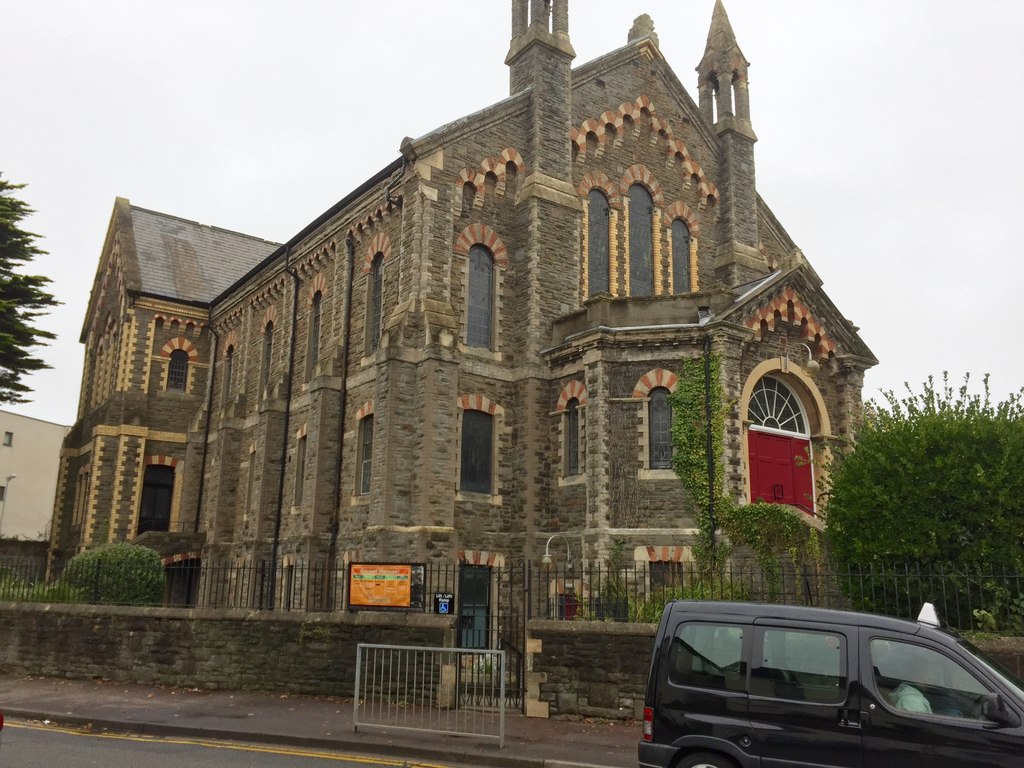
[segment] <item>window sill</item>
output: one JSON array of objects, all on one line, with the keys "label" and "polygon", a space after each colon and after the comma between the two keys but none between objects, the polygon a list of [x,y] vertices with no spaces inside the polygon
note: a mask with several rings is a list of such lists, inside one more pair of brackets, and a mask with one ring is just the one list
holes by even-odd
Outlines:
[{"label": "window sill", "polygon": [[469,346],[464,343],[459,343],[459,350],[465,358],[494,362],[502,362],[502,353],[480,347],[473,347]]},{"label": "window sill", "polygon": [[583,485],[586,483],[586,475],[581,472],[580,474],[559,477],[558,482],[559,487]]},{"label": "window sill", "polygon": [[466,491],[457,490],[455,500],[458,502],[466,502],[487,503],[496,506],[501,506],[502,502],[502,495],[496,495]]},{"label": "window sill", "polygon": [[679,478],[672,469],[640,469],[637,476],[639,480],[655,481],[672,480],[678,480]]}]

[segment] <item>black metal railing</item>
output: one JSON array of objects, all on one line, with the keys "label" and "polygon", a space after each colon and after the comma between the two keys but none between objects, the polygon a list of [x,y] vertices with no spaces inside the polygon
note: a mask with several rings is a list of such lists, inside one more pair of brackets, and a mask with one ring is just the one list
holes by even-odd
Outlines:
[{"label": "black metal railing", "polygon": [[[819,564],[795,564],[787,560],[767,574],[754,560],[735,560],[713,572],[701,572],[694,563],[631,563],[625,566],[602,563],[546,566],[528,561],[488,569],[489,588],[481,592],[477,578],[473,601],[461,600],[459,563],[428,562],[423,571],[422,599],[414,610],[435,611],[434,595],[453,595],[446,608],[459,620],[460,636],[465,636],[468,647],[508,647],[520,653],[523,623],[530,619],[656,622],[666,601],[673,599],[744,600],[861,610],[908,618],[915,617],[924,601],[934,603],[942,619],[955,629],[1024,634],[1024,574],[1016,571],[907,565],[840,569]],[[316,561],[279,564],[272,579],[269,561],[223,562],[193,560],[165,565],[163,599],[155,604],[172,607],[318,612],[346,610],[348,575],[346,568]],[[118,603],[119,591],[104,586],[137,578],[130,570],[114,571],[105,564],[103,573],[77,574],[73,584],[35,562],[0,561],[0,600],[24,602]]]}]

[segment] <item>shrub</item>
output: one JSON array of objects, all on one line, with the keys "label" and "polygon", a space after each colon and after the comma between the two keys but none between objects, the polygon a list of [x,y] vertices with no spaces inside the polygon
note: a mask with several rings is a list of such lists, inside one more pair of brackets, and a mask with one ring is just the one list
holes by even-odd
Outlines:
[{"label": "shrub", "polygon": [[164,568],[158,553],[148,548],[125,543],[114,543],[80,553],[70,561],[61,578],[61,584],[70,589],[71,594],[80,593],[84,601],[108,604],[133,605],[152,605],[161,603],[165,586]]}]

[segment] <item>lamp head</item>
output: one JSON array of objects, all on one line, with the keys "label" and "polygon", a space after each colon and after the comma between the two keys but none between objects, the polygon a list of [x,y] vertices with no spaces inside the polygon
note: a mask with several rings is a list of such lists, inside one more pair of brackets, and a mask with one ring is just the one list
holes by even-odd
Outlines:
[{"label": "lamp head", "polygon": [[820,371],[820,364],[814,359],[813,354],[810,348],[807,344],[801,344],[807,352],[807,359],[803,366],[807,373],[812,377]]}]

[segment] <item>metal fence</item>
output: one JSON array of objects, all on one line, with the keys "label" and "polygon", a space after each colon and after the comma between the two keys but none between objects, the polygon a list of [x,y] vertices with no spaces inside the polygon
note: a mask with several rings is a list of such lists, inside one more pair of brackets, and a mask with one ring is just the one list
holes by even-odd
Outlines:
[{"label": "metal fence", "polygon": [[[796,564],[786,559],[767,571],[754,561],[736,559],[712,573],[702,572],[693,563],[597,563],[573,567],[552,567],[523,560],[498,568],[446,562],[426,562],[417,589],[422,602],[411,609],[432,612],[434,594],[451,595],[450,612],[457,617],[460,646],[486,649],[504,647],[521,656],[522,623],[530,619],[632,621],[657,622],[664,603],[673,598],[746,600],[864,610],[913,619],[924,601],[935,603],[943,620],[958,630],[985,630],[1024,635],[1024,575],[1018,571],[943,567],[897,566],[837,569],[818,564]],[[176,607],[317,612],[341,611],[347,609],[347,570],[316,562],[272,566],[264,561],[221,563],[195,560],[165,566],[163,596],[149,603]],[[48,576],[37,562],[0,562],[0,600],[32,602],[63,602],[135,604],[123,596],[128,593],[110,587],[137,579],[129,569],[80,574],[72,584],[58,574]]]},{"label": "metal fence", "polygon": [[504,747],[506,696],[506,655],[504,651],[366,644],[358,644],[353,712],[354,731],[370,726],[398,730],[421,731],[493,739]]}]

